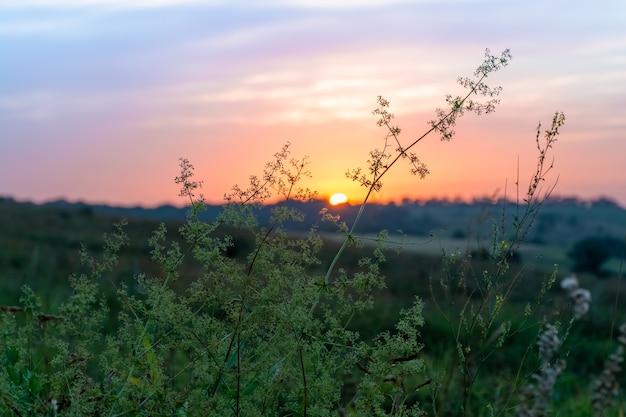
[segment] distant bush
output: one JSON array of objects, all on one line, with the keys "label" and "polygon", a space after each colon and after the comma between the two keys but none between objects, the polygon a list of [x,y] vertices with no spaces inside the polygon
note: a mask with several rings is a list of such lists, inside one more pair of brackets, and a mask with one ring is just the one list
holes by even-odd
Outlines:
[{"label": "distant bush", "polygon": [[613,257],[618,257],[622,256],[625,242],[623,240],[608,236],[602,237],[590,237],[582,239],[574,243],[568,254],[573,263],[573,270],[577,272],[586,272],[601,276],[606,275],[602,268],[603,264]]}]

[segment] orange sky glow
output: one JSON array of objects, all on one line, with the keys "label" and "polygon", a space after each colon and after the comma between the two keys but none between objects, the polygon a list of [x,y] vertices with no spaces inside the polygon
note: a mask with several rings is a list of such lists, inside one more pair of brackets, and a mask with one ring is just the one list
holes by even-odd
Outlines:
[{"label": "orange sky glow", "polygon": [[384,202],[433,198],[462,199],[497,195],[515,198],[517,177],[523,195],[536,163],[535,131],[539,120],[547,128],[555,111],[563,111],[568,119],[553,150],[554,167],[544,188],[558,181],[555,194],[589,199],[607,196],[626,206],[626,176],[623,172],[626,124],[626,4],[605,0],[598,2],[516,2],[447,0],[342,2],[261,1],[254,6],[229,2],[174,1],[52,0],[48,2],[10,0],[0,5],[0,48],[5,58],[0,74],[0,196],[38,202],[60,199],[128,206],[184,205],[173,178],[178,174],[178,157],[190,159],[209,203],[220,203],[233,185],[246,186],[249,175],[261,175],[264,165],[289,141],[292,158],[309,157],[311,178],[302,183],[324,198],[339,192],[347,194],[351,203],[361,201],[367,190],[345,177],[347,170],[367,167],[368,151],[382,147],[385,133],[371,113],[380,94],[389,100],[405,145],[426,131],[437,107],[445,107],[445,94],[459,95],[466,91],[455,82],[458,76],[471,76],[488,47],[495,56],[508,47],[514,57],[509,66],[487,79],[490,85],[504,87],[496,113],[478,116],[469,114],[458,121],[452,142],[443,142],[433,134],[413,149],[431,172],[424,180],[409,174],[410,166],[400,162],[384,180],[381,191],[372,196],[372,201]]}]

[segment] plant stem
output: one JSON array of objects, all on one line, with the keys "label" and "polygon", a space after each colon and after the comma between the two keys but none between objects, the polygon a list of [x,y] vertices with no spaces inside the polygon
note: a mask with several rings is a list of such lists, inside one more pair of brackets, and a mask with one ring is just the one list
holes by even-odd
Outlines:
[{"label": "plant stem", "polygon": [[[471,95],[476,93],[475,86],[442,118],[428,130],[415,140],[406,148],[400,150],[393,160],[383,169],[379,176],[374,178],[361,205],[354,221],[341,246],[332,261],[324,277],[324,284],[327,285],[330,283],[330,277],[338,261],[342,255],[351,239],[364,211],[365,207],[368,203],[372,193],[380,182],[381,178],[396,164],[399,159],[406,155],[406,151],[410,150],[423,139],[443,124],[444,122],[458,113],[466,101]],[[385,125],[389,130],[399,144],[397,136],[393,129],[386,122]],[[484,73],[476,85],[480,84],[486,76]]]}]

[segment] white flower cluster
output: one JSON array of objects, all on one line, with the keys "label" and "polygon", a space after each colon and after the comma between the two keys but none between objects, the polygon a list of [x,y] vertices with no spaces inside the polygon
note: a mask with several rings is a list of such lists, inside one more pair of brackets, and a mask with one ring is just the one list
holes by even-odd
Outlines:
[{"label": "white flower cluster", "polygon": [[604,411],[610,406],[612,401],[619,393],[619,385],[616,379],[617,374],[621,371],[621,365],[624,360],[624,354],[626,350],[626,322],[619,327],[620,334],[618,338],[618,346],[615,352],[611,354],[605,363],[603,371],[592,383],[591,389],[592,391],[591,398],[594,416],[604,416]]},{"label": "white flower cluster", "polygon": [[543,366],[548,365],[557,352],[561,344],[561,341],[558,336],[558,330],[555,326],[551,324],[547,324],[546,328],[537,341],[537,345],[542,363]]},{"label": "white flower cluster", "polygon": [[560,284],[562,289],[566,291],[569,297],[573,300],[574,304],[573,308],[574,312],[574,318],[578,320],[582,318],[589,310],[589,306],[591,301],[591,294],[589,290],[581,288],[579,288],[579,283],[577,278],[574,274],[563,279]]},{"label": "white flower cluster", "polygon": [[534,382],[529,384],[522,389],[520,397],[521,402],[516,411],[517,417],[536,417],[548,415],[548,405],[551,399],[553,390],[557,377],[564,371],[566,364],[564,360],[559,360],[552,364],[550,362],[557,352],[561,344],[561,341],[558,336],[558,330],[554,325],[548,324],[543,332],[538,339],[537,343],[542,363],[540,371],[532,375],[531,378]]}]

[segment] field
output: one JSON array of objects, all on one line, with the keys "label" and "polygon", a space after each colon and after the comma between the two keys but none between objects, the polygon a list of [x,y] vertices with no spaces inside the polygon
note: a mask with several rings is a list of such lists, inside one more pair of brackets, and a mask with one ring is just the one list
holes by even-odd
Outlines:
[{"label": "field", "polygon": [[[489,415],[494,408],[496,414],[511,415],[530,376],[540,368],[535,343],[544,323],[558,320],[567,334],[559,355],[567,361],[567,368],[555,385],[552,407],[557,415],[591,415],[590,382],[600,372],[609,354],[614,351],[618,326],[626,320],[626,294],[621,281],[621,259],[613,259],[607,266],[611,276],[600,279],[591,274],[579,274],[580,286],[590,290],[592,297],[590,312],[580,321],[570,322],[571,302],[558,284],[561,279],[570,274],[567,239],[560,234],[550,243],[535,242],[521,245],[501,280],[516,283],[489,334],[483,335],[475,331],[463,332],[458,317],[479,305],[483,293],[488,290],[482,280],[485,273],[493,268],[488,239],[467,235],[462,237],[448,230],[423,236],[391,234],[384,245],[385,260],[378,266],[385,279],[385,287],[374,291],[374,307],[365,313],[354,315],[347,326],[369,341],[381,332],[392,331],[403,310],[412,306],[416,296],[422,299],[424,324],[420,330],[421,358],[429,372],[410,381],[421,388],[408,399],[408,403],[418,403],[431,415]],[[8,315],[24,301],[22,286],[27,285],[40,297],[42,311],[53,317],[62,302],[73,293],[67,277],[87,272],[87,267],[79,261],[81,246],[95,259],[102,257],[105,245],[104,234],[111,234],[120,218],[89,208],[41,206],[6,199],[0,202],[0,245],[0,304]],[[138,216],[130,218],[125,229],[130,241],[120,250],[117,265],[99,284],[108,289],[106,296],[111,315],[125,308],[114,290],[123,286],[132,297],[142,297],[136,276],[143,274],[149,277],[163,275],[162,267],[150,257],[149,239],[161,221]],[[216,229],[215,234],[231,236],[234,244],[222,255],[245,263],[256,247],[253,235],[231,227]],[[337,267],[350,275],[364,270],[360,258],[374,249],[375,234],[363,234],[363,247],[349,247]],[[318,255],[321,262],[308,268],[310,275],[323,274],[342,241],[337,233],[321,231],[323,244]],[[172,291],[183,294],[203,272],[201,262],[190,260],[181,266],[178,280],[171,282]],[[577,229],[592,230],[593,219],[602,221],[603,230],[624,230],[622,217],[611,218],[596,212],[588,212],[589,219],[577,218]],[[184,249],[186,244],[178,230],[185,222],[167,219],[164,224],[170,238]],[[355,393],[359,370],[344,375],[343,399],[349,399]],[[485,346],[485,342],[493,343],[474,357],[473,352],[465,351],[465,365],[458,360],[459,334],[464,346]],[[462,396],[468,382],[455,374],[469,370],[476,371],[470,395]],[[621,395],[605,415],[623,415],[626,403]],[[511,327],[504,347],[495,346],[501,324]],[[472,216],[461,217],[456,213],[452,230],[459,230],[461,222],[471,222]],[[105,331],[114,334],[118,321],[111,318]],[[574,208],[561,214],[566,217],[579,216],[581,210]],[[303,231],[293,231],[292,238],[305,238]],[[533,320],[524,313],[530,305],[533,310]],[[626,380],[622,372],[616,380],[623,386]],[[550,213],[560,222],[558,211]],[[553,278],[555,282],[547,288],[545,284]],[[439,224],[445,220],[445,214],[440,214]]]}]

